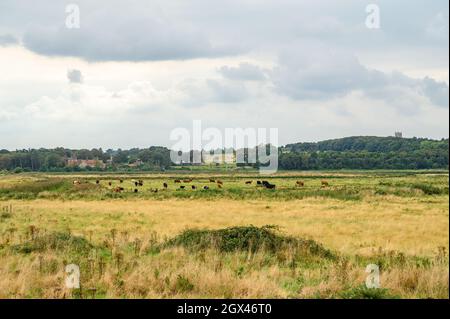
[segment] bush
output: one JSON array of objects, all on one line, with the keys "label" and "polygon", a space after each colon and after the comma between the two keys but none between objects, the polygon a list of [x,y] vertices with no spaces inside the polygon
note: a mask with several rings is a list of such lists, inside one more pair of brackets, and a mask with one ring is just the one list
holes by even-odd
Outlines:
[{"label": "bush", "polygon": [[436,187],[432,185],[426,184],[414,184],[413,183],[412,188],[421,190],[424,194],[429,195],[433,195],[448,194],[448,188],[442,188]]},{"label": "bush", "polygon": [[267,225],[259,228],[254,226],[232,227],[218,230],[186,230],[179,235],[167,241],[163,246],[181,246],[193,250],[204,250],[210,248],[217,249],[222,252],[243,251],[254,251],[263,250],[274,253],[282,249],[291,248],[304,253],[332,259],[333,255],[329,250],[312,240],[298,239],[277,234],[275,226]]},{"label": "bush", "polygon": [[351,288],[340,293],[339,296],[344,299],[399,299],[400,297],[396,295],[391,294],[388,289],[378,288],[368,288],[364,285],[362,285],[357,287]]},{"label": "bush", "polygon": [[179,292],[189,292],[193,290],[194,289],[194,285],[190,282],[188,278],[183,277],[182,275],[178,275],[176,280],[175,287],[176,291]]},{"label": "bush", "polygon": [[89,241],[82,237],[73,236],[68,233],[55,232],[43,236],[39,236],[22,244],[12,246],[12,249],[17,252],[27,254],[34,252],[41,252],[47,250],[56,250],[60,251],[64,250],[84,255],[86,255],[92,250],[93,246]]}]

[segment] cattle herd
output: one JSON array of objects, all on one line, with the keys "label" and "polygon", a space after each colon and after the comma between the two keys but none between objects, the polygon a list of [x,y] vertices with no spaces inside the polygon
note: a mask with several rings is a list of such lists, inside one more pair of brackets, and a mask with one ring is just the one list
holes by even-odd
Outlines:
[{"label": "cattle herd", "polygon": [[[276,189],[276,185],[269,182],[265,180],[256,180],[256,187],[261,187],[272,190]],[[139,191],[139,187],[143,187],[145,181],[141,180],[132,180],[134,187],[131,192],[138,193]],[[218,179],[209,178],[209,183],[213,183],[220,189],[224,187],[224,183],[222,180]],[[175,179],[173,184],[188,184],[192,183],[193,179],[189,178],[190,179]],[[121,186],[117,186],[112,188],[112,192],[119,193],[125,191],[125,188]],[[305,182],[300,180],[295,182],[295,187],[305,187]],[[328,181],[322,179],[321,183],[321,187],[324,188],[329,186]],[[165,182],[162,184],[163,190],[168,190],[169,186],[168,182]],[[183,190],[187,189],[187,185],[179,185],[177,190]],[[190,187],[192,190],[196,190],[200,188],[197,185],[191,184]],[[247,180],[244,185],[253,185],[253,180]],[[201,187],[201,189],[205,190],[209,190],[211,186],[205,185]],[[73,181],[73,185],[79,185],[82,183],[78,180]],[[158,188],[151,188],[150,191],[156,193],[159,191]],[[109,181],[107,184],[111,187],[113,186],[113,182]],[[100,185],[101,181],[97,179],[95,184]],[[123,185],[124,180],[120,178],[119,183]]]}]

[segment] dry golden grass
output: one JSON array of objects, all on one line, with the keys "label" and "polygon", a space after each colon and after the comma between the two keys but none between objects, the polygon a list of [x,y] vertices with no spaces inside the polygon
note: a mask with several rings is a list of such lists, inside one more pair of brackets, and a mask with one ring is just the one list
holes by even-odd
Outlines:
[{"label": "dry golden grass", "polygon": [[81,201],[40,200],[28,201],[8,201],[3,204],[13,204],[17,222],[24,226],[31,224],[50,230],[64,230],[69,228],[74,234],[87,235],[92,230],[94,240],[107,234],[114,228],[136,235],[143,236],[154,230],[159,236],[173,236],[187,228],[209,228],[213,229],[239,225],[250,225],[261,226],[269,224],[275,224],[281,227],[282,232],[293,236],[311,238],[332,249],[351,254],[371,253],[372,249],[398,250],[411,255],[430,256],[434,255],[439,247],[449,247],[449,217],[448,204],[444,198],[430,202],[425,200],[395,197],[384,197],[380,199],[367,199],[363,201],[341,201],[329,199],[311,199],[277,202],[219,200],[215,201],[199,200],[139,200]]},{"label": "dry golden grass", "polygon": [[[79,296],[64,288],[64,266],[71,262],[80,262],[82,267],[82,298],[115,298],[340,298],[343,292],[362,285],[367,275],[364,268],[371,260],[381,263],[381,284],[391,294],[405,298],[448,298],[449,277],[448,264],[449,236],[449,198],[447,194],[427,195],[417,189],[417,196],[409,192],[408,196],[382,195],[367,191],[358,200],[344,200],[309,197],[302,199],[277,198],[238,200],[227,198],[148,199],[137,197],[114,199],[97,198],[68,200],[62,198],[23,200],[0,200],[0,208],[13,206],[13,212],[0,217],[0,298],[67,298]],[[282,234],[302,238],[312,239],[336,253],[338,260],[301,260],[292,266],[290,251],[279,251],[274,256],[262,251],[252,253],[243,251],[224,253],[213,250],[191,252],[179,247],[167,248],[157,252],[150,250],[154,245],[189,228],[220,229],[233,226],[263,225],[279,225]],[[96,246],[92,256],[75,256],[55,250],[19,253],[10,248],[16,244],[29,241],[31,225],[39,235],[61,232],[83,237]],[[394,192],[408,183],[442,184],[443,177],[439,175],[436,180],[426,176],[416,177],[386,177],[382,179],[393,183],[387,186]],[[346,174],[344,179],[337,179],[333,182],[354,187],[385,187],[369,177],[351,179],[353,174]],[[25,176],[7,176],[0,178],[0,188],[40,180],[44,175]],[[225,184],[242,185],[242,180],[230,181]],[[292,184],[292,180],[280,179],[278,183]],[[303,176],[298,174],[286,173],[288,177]],[[321,179],[313,179],[310,184],[316,185]],[[96,288],[95,293],[88,288]]]}]

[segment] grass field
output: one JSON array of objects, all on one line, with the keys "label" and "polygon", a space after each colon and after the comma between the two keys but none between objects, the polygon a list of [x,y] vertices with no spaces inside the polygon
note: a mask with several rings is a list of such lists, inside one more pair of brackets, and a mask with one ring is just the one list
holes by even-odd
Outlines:
[{"label": "grass field", "polygon": [[[449,298],[449,194],[448,171],[427,171],[281,172],[274,176],[262,177],[253,172],[179,172],[155,174],[0,174],[0,298],[289,298]],[[81,289],[70,290],[65,287],[65,264],[78,264],[81,272]],[[376,264],[380,269],[381,288],[367,289],[364,284],[368,275],[365,271],[367,264]],[[257,180],[266,180],[277,186],[274,190],[255,185]],[[222,189],[209,178],[223,181]],[[304,181],[304,187],[296,187],[296,181]],[[137,180],[143,180],[143,186],[134,185]],[[124,187],[122,192],[114,192],[116,187]]]}]

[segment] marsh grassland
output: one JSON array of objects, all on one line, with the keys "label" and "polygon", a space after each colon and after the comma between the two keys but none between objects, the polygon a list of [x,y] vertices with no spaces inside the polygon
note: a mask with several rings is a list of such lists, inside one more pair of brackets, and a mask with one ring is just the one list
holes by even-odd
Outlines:
[{"label": "marsh grassland", "polygon": [[[361,172],[282,172],[270,177],[261,177],[254,173],[209,173],[203,172],[126,175],[122,174],[77,175],[57,174],[0,174],[0,298],[449,298],[449,198],[448,171],[383,171]],[[72,263],[80,266],[81,288],[70,290],[65,287],[65,266]],[[375,263],[380,269],[380,289],[365,287],[366,267]],[[264,179],[275,185],[275,190],[257,186],[256,181]],[[296,186],[296,181],[302,181],[305,186]]]}]

